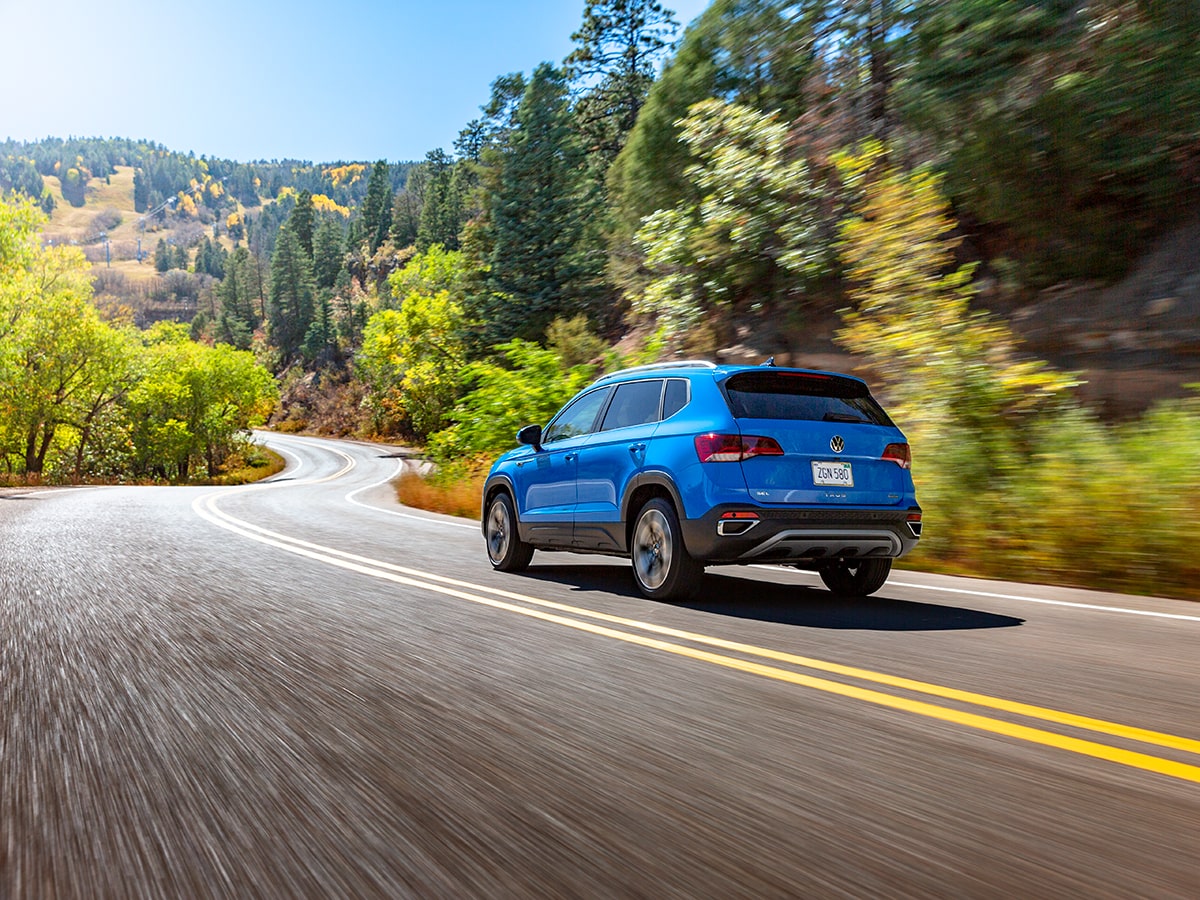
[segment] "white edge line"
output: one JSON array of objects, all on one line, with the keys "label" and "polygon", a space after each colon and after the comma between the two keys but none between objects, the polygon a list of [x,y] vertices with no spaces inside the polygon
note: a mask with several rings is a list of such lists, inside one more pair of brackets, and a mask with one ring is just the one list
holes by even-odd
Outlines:
[{"label": "white edge line", "polygon": [[94,490],[112,487],[118,487],[122,485],[83,485],[68,487],[52,486],[40,486],[30,489],[22,487],[0,488],[0,493],[9,493],[13,496],[27,497],[31,499],[37,499],[72,492]]},{"label": "white edge line", "polygon": [[[392,481],[399,474],[403,467],[403,460],[398,458],[395,472],[382,480],[356,489],[345,496],[347,502],[365,509],[390,515],[422,522],[428,524],[434,524],[476,530],[480,527],[478,523],[464,523],[401,512],[367,504],[353,498],[358,494],[379,487]],[[275,448],[285,456],[290,456],[298,462],[297,472],[303,467],[303,460],[293,454],[282,450],[277,443]],[[352,442],[367,447],[375,446],[362,442]],[[296,484],[305,482],[287,481],[280,484]],[[345,452],[334,449],[333,452],[339,453],[347,458]]]},{"label": "white edge line", "polygon": [[[890,579],[885,584],[889,586],[956,594],[995,599],[999,599],[1131,615],[1186,621],[1200,622],[1200,616],[1195,615],[1177,614],[1077,602],[973,590],[968,589],[901,582]],[[757,564],[751,567],[772,571],[780,567],[776,566]],[[798,570],[798,572],[818,577],[815,573]]]},{"label": "white edge line", "polygon": [[478,530],[480,527],[478,523],[467,523],[447,520],[397,511],[367,504],[355,499],[356,495],[365,491],[373,489],[389,483],[399,475],[403,467],[403,460],[398,458],[395,472],[383,480],[356,489],[345,496],[345,500],[352,504],[362,508],[398,517],[419,521],[423,523]]},{"label": "white edge line", "polygon": [[288,475],[290,480],[294,480],[298,472],[302,471],[305,465],[304,459],[294,453],[284,449],[279,446],[266,448],[278,453],[283,457],[288,458],[295,462],[296,466],[293,471],[288,472],[285,464],[285,470],[272,477],[278,477],[278,475]]},{"label": "white edge line", "polygon": [[1111,607],[1102,605],[1005,594],[965,589],[917,584],[893,581],[887,581],[888,584],[898,587],[953,593],[988,598],[1010,600],[1041,604],[1149,617],[1200,622],[1200,616],[1168,613],[1120,607]]}]

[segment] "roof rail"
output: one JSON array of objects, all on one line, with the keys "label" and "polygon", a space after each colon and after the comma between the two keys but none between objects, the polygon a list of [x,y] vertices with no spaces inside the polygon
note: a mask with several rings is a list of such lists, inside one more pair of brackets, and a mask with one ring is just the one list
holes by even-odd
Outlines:
[{"label": "roof rail", "polygon": [[678,361],[666,361],[637,366],[620,370],[616,372],[608,373],[598,378],[595,383],[600,383],[610,379],[634,373],[649,372],[680,368],[704,368],[713,369],[717,368],[716,364],[705,360],[682,360]]}]

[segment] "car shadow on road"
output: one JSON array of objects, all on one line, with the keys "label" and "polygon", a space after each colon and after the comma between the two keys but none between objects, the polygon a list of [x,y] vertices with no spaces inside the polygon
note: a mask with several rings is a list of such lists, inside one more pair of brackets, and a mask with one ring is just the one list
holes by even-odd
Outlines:
[{"label": "car shadow on road", "polygon": [[[671,605],[715,615],[803,627],[848,630],[911,631],[965,630],[1016,627],[1024,624],[1025,619],[960,607],[890,598],[886,584],[879,594],[864,598],[845,597],[821,588],[768,582],[710,572],[706,573],[695,596],[691,600]],[[611,566],[534,566],[524,572],[524,577],[565,585],[577,591],[598,591],[641,600],[628,569]]]}]

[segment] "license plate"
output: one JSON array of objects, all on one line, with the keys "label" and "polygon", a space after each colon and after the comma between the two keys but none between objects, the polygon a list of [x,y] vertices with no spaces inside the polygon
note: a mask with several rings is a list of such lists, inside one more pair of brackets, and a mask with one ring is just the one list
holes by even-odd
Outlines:
[{"label": "license plate", "polygon": [[812,461],[812,468],[814,484],[820,486],[854,487],[851,463],[845,462],[836,462]]}]

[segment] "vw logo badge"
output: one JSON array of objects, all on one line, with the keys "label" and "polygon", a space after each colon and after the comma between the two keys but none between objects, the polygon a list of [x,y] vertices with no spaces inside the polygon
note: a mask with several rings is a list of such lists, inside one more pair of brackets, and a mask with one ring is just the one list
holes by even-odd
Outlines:
[{"label": "vw logo badge", "polygon": [[844,441],[841,436],[835,435],[830,442],[830,447],[833,452],[840,453],[844,450]]}]

